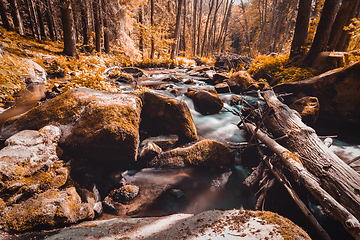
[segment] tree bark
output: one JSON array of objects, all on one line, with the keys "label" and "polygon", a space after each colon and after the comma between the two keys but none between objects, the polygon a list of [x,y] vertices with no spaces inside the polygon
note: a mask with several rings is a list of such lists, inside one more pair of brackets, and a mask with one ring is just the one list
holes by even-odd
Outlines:
[{"label": "tree bark", "polygon": [[65,55],[72,56],[79,56],[77,55],[76,46],[76,40],[75,33],[73,16],[71,4],[70,0],[62,0],[60,3],[62,22],[63,27],[64,43],[64,48],[63,52]]},{"label": "tree bark", "polygon": [[81,11],[82,25],[83,29],[82,33],[83,37],[83,45],[87,45],[89,42],[88,31],[89,33],[89,17],[88,8],[89,8],[87,0],[83,0],[82,2]]},{"label": "tree bark", "polygon": [[329,51],[336,50],[336,47],[339,40],[343,31],[344,26],[350,21],[348,20],[354,17],[355,17],[353,9],[357,9],[359,4],[360,0],[343,0],[340,8],[336,16],[336,18],[332,27],[329,39],[328,47],[329,45]]},{"label": "tree bark", "polygon": [[186,16],[187,12],[186,9],[187,5],[186,4],[186,0],[183,0],[184,2],[183,20],[183,31],[181,39],[181,48],[180,48],[183,52],[183,56],[187,55],[186,54]]},{"label": "tree bark", "polygon": [[200,53],[200,42],[201,30],[202,14],[202,10],[203,0],[200,0],[199,9],[199,15],[198,20],[199,18],[197,29],[198,29],[197,32],[198,32],[197,39],[197,44],[196,55],[199,55]]},{"label": "tree bark", "polygon": [[103,18],[104,32],[104,45],[105,53],[109,54],[110,52],[110,31],[108,27],[108,22],[107,7],[107,3],[108,2],[104,1],[103,6],[104,14],[102,18]]},{"label": "tree bark", "polygon": [[197,10],[198,0],[193,0],[193,28],[192,45],[192,53],[194,57],[196,54],[196,44],[197,28]]},{"label": "tree bark", "polygon": [[57,40],[57,35],[55,23],[54,19],[53,14],[52,8],[50,0],[46,0],[47,4],[47,9],[46,13],[47,23],[49,31],[50,37],[53,40]]},{"label": "tree bark", "polygon": [[216,0],[210,0],[209,7],[209,12],[207,18],[205,27],[204,31],[203,44],[202,42],[201,52],[201,56],[203,56],[204,52],[204,50],[207,38],[208,31],[208,27],[210,19],[211,13],[214,5],[214,1]]},{"label": "tree bark", "polygon": [[[343,161],[323,144],[313,129],[304,124],[299,116],[292,110],[278,100],[274,92],[272,90],[264,92],[264,97],[269,107],[273,109],[273,113],[268,116],[265,120],[265,125],[274,137],[284,137],[284,140],[279,143],[284,145],[290,152],[283,150],[278,151],[281,157],[287,156],[295,160],[311,174],[311,181],[326,191],[322,191],[325,195],[314,196],[339,219],[353,236],[357,236],[357,239],[360,239],[359,231],[360,229],[359,221],[360,217],[360,175]],[[338,203],[336,209],[332,208],[334,202]],[[325,199],[321,198],[326,195]]]},{"label": "tree bark", "polygon": [[11,12],[13,20],[14,25],[17,30],[18,31],[20,35],[24,35],[24,31],[23,22],[20,13],[18,5],[17,0],[9,0],[9,1],[11,8]]},{"label": "tree bark", "polygon": [[95,48],[98,53],[101,53],[101,42],[102,28],[100,12],[101,12],[101,0],[94,0],[93,5],[94,18],[95,32]]},{"label": "tree bark", "polygon": [[150,58],[153,59],[154,59],[155,51],[154,36],[153,37],[154,31],[154,1],[156,0],[150,0],[150,19],[152,31],[151,42],[151,47]]},{"label": "tree bark", "polygon": [[39,40],[41,40],[42,37],[41,36],[40,28],[37,15],[36,10],[36,8],[33,0],[29,0],[30,2],[30,7],[34,22],[34,28],[36,32],[36,34]]},{"label": "tree bark", "polygon": [[179,44],[179,40],[181,28],[181,14],[182,10],[183,0],[178,0],[178,5],[176,19],[176,23],[174,33],[174,41],[175,41],[172,47],[171,55],[171,59],[175,59],[175,58],[178,54]]},{"label": "tree bark", "polygon": [[37,32],[36,32],[34,23],[33,18],[33,14],[31,8],[31,4],[30,6],[29,0],[25,0],[26,7],[28,16],[29,17],[29,21],[30,27],[32,34],[32,35],[35,39],[37,35]]},{"label": "tree bark", "polygon": [[139,36],[139,50],[141,51],[143,58],[144,56],[144,44],[143,33],[144,35],[143,28],[144,23],[143,18],[143,7],[141,6],[139,7],[138,18],[139,16],[138,22],[140,23]]},{"label": "tree bark", "polygon": [[305,49],[308,36],[309,23],[310,19],[312,0],[300,0],[299,5],[298,14],[297,16],[295,30],[293,40],[291,45],[290,58],[288,59],[292,60],[295,58],[299,57],[303,57],[304,51]]},{"label": "tree bark", "polygon": [[41,36],[44,38],[46,38],[46,33],[45,29],[43,16],[42,12],[42,9],[41,4],[43,3],[38,3],[37,6],[37,13],[39,22],[40,32]]},{"label": "tree bark", "polygon": [[245,14],[245,6],[243,2],[243,0],[241,0],[241,7],[243,11],[244,20],[245,26],[245,35],[246,43],[248,47],[248,53],[250,56],[251,51],[250,38],[248,26],[248,23],[247,18]]},{"label": "tree bark", "polygon": [[1,18],[4,28],[9,31],[11,30],[11,26],[8,20],[7,15],[7,8],[5,4],[4,0],[0,0],[0,10]]},{"label": "tree bark", "polygon": [[272,46],[273,36],[276,23],[275,25],[275,23],[277,11],[277,0],[274,0],[273,3],[272,17],[271,22],[270,28],[269,41],[269,52],[270,52],[274,51],[272,50]]},{"label": "tree bark", "polygon": [[305,66],[311,66],[313,62],[320,52],[325,51],[327,46],[328,41],[330,36],[332,26],[335,20],[336,14],[338,10],[339,6],[340,0],[326,0],[324,5],[319,23],[317,29],[314,39],[314,41],[306,57],[303,62],[304,67]]}]

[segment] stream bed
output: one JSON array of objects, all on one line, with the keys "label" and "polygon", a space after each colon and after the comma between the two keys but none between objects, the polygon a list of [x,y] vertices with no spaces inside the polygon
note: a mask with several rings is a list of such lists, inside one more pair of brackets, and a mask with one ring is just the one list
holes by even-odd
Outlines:
[{"label": "stream bed", "polygon": [[[226,169],[210,167],[189,167],[166,169],[147,168],[122,172],[122,175],[128,183],[136,185],[143,189],[149,201],[153,201],[152,205],[136,216],[162,216],[177,213],[196,213],[213,209],[230,209],[237,208],[254,209],[256,201],[255,193],[245,187],[241,182],[251,173],[251,168],[256,166],[258,162],[251,154],[245,159],[237,159],[236,151],[232,154],[236,160],[234,165],[230,168]],[[206,139],[215,140],[228,146],[232,143],[238,143],[247,141],[246,132],[238,127],[240,120],[239,116],[234,115],[230,110],[238,110],[239,106],[230,106],[231,93],[218,94],[224,103],[224,108],[217,114],[205,116],[196,111],[192,100],[183,94],[190,88],[215,88],[205,83],[205,78],[190,76],[186,69],[174,69],[172,70],[147,70],[147,77],[138,78],[137,85],[149,87],[168,96],[182,100],[188,105],[197,129],[200,139]],[[40,99],[44,97],[45,85],[32,85],[19,94],[12,106],[0,114],[0,126],[9,118],[23,113],[36,106]],[[345,136],[333,129],[329,130],[322,126],[318,128],[321,134],[341,135],[340,139],[335,138],[331,149],[344,160],[350,160],[360,155],[360,145],[358,139],[347,142]],[[273,209],[303,227],[307,228],[303,218],[293,219],[300,212],[295,208],[292,214],[288,211],[295,205],[281,204]],[[133,84],[123,84],[118,87],[124,92],[130,92],[135,89]],[[255,104],[259,102],[263,104],[256,96],[243,96],[250,103]],[[174,75],[183,78],[179,83],[163,81]],[[108,219],[116,216],[109,214],[104,214],[100,219]],[[183,84],[186,79],[194,79],[194,84]],[[289,201],[282,190],[277,191]],[[160,197],[150,199],[158,193],[160,193]],[[178,90],[174,95],[174,89]]]}]

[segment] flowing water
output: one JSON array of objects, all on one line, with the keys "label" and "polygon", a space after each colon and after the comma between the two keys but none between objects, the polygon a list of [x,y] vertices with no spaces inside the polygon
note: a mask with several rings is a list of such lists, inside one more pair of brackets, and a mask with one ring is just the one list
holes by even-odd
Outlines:
[{"label": "flowing water", "polygon": [[[251,170],[246,168],[237,161],[237,165],[227,169],[207,167],[189,167],[170,169],[143,169],[136,171],[127,171],[122,174],[129,183],[137,185],[142,189],[165,189],[161,195],[155,199],[151,207],[139,215],[142,216],[153,216],[164,215],[178,212],[195,213],[211,209],[225,209],[240,208],[253,209],[256,200],[254,194],[241,184]],[[196,88],[204,87],[215,88],[205,83],[205,78],[189,76],[186,70],[180,69],[173,70],[160,70],[146,71],[150,77],[139,78],[136,85],[149,87],[169,96],[182,100],[188,105],[196,126],[200,139],[212,139],[227,145],[246,141],[246,133],[237,127],[240,118],[228,110],[239,110],[229,104],[232,94],[218,94],[224,103],[224,108],[217,114],[205,116],[197,112],[191,99],[183,95],[189,87]],[[18,95],[16,102],[5,111],[0,114],[0,126],[9,118],[23,113],[36,106],[39,101],[44,95],[45,87],[41,85],[32,85]],[[335,139],[331,149],[344,160],[349,160],[360,155],[360,141],[348,143],[343,136],[340,140]],[[162,81],[171,75],[194,80],[195,84],[189,85]],[[134,84],[124,84],[119,87],[124,93],[134,90]],[[255,105],[259,98],[248,96],[244,96],[249,103]],[[321,129],[321,134],[331,133],[331,135],[337,134],[335,130],[330,131]],[[173,95],[170,91],[177,88],[178,93]]]}]

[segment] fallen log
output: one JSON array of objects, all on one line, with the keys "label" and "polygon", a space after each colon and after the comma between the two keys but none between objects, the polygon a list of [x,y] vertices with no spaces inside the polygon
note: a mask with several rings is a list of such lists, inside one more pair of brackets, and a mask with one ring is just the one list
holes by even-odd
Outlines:
[{"label": "fallen log", "polygon": [[[360,226],[359,222],[360,216],[360,175],[345,163],[326,147],[317,135],[314,130],[303,123],[299,115],[278,100],[274,92],[270,90],[263,93],[268,106],[273,110],[267,117],[264,122],[268,130],[272,133],[274,137],[282,137],[281,143],[285,148],[280,145],[261,131],[260,130],[255,134],[264,144],[266,139],[272,142],[268,147],[284,159],[293,159],[285,162],[289,164],[288,168],[293,167],[292,172],[298,174],[297,179],[308,188],[322,205],[331,211],[335,216],[356,239],[360,239]],[[260,139],[259,135],[264,135],[268,138]]]}]

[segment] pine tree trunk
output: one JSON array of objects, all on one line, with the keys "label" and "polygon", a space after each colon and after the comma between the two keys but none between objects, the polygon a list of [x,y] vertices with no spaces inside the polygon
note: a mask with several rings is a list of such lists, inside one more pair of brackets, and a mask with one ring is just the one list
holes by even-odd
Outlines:
[{"label": "pine tree trunk", "polygon": [[83,4],[81,8],[82,21],[83,29],[82,33],[83,37],[83,45],[85,45],[89,44],[89,39],[88,35],[89,29],[89,24],[88,5],[87,0],[83,0]]},{"label": "pine tree trunk", "polygon": [[101,14],[103,20],[104,30],[104,45],[105,53],[109,54],[110,52],[110,30],[108,28],[108,22],[107,7],[107,3],[105,0],[103,3],[103,10],[104,14],[105,15]]},{"label": "pine tree trunk", "polygon": [[37,6],[37,11],[39,23],[41,36],[44,38],[46,38],[46,33],[44,23],[42,11],[41,4],[42,3],[38,3]]},{"label": "pine tree trunk", "polygon": [[306,43],[308,36],[309,23],[310,19],[311,9],[312,0],[300,0],[299,4],[299,8],[297,18],[296,20],[295,31],[293,39],[291,46],[290,56],[290,60],[291,60],[297,57],[301,57],[303,56],[306,45]]},{"label": "pine tree trunk", "polygon": [[56,28],[54,20],[52,8],[50,0],[46,0],[47,4],[47,9],[46,13],[47,23],[49,31],[50,37],[53,40],[57,40],[57,35]]},{"label": "pine tree trunk", "polygon": [[37,35],[39,40],[41,40],[41,35],[40,28],[38,20],[37,15],[35,8],[35,5],[33,0],[29,0],[30,2],[30,7],[32,14],[32,15],[34,19],[34,28],[36,32],[36,36]]},{"label": "pine tree trunk", "polygon": [[11,26],[8,20],[7,15],[7,8],[4,2],[4,0],[0,0],[0,10],[1,18],[4,28],[9,31],[11,30]]},{"label": "pine tree trunk", "polygon": [[139,8],[139,18],[138,22],[140,23],[139,36],[139,50],[141,51],[142,55],[143,57],[144,55],[144,44],[143,33],[144,35],[143,28],[144,23],[143,18],[143,8],[141,5]]},{"label": "pine tree trunk", "polygon": [[326,0],[323,8],[322,13],[317,29],[315,36],[314,41],[306,57],[303,62],[304,67],[305,66],[311,66],[313,62],[320,52],[326,50],[327,45],[330,35],[332,26],[335,20],[336,14],[338,10],[339,6],[340,0]]},{"label": "pine tree trunk", "polygon": [[221,51],[224,52],[225,52],[225,45],[226,39],[228,28],[228,26],[230,19],[232,8],[234,2],[235,1],[231,0],[230,5],[228,10],[227,19],[225,23],[225,28],[223,38]]},{"label": "pine tree trunk", "polygon": [[175,59],[175,58],[178,54],[179,44],[179,40],[181,28],[181,14],[182,10],[183,0],[178,0],[178,5],[176,19],[176,24],[174,34],[174,41],[175,41],[172,47],[171,55],[171,59]]},{"label": "pine tree trunk", "polygon": [[208,27],[210,19],[211,14],[214,4],[214,0],[210,0],[209,11],[207,18],[205,27],[204,31],[203,44],[202,42],[201,52],[201,56],[204,56],[204,50],[207,38],[208,31]]},{"label": "pine tree trunk", "polygon": [[203,0],[200,0],[199,11],[199,16],[198,18],[199,20],[197,28],[198,29],[197,32],[198,32],[197,39],[197,44],[196,55],[199,55],[200,53],[200,42],[201,30],[202,14],[202,10]]},{"label": "pine tree trunk", "polygon": [[100,0],[94,0],[93,4],[93,8],[95,31],[95,48],[98,53],[101,53],[101,40],[102,30],[100,12],[100,7],[101,5]]},{"label": "pine tree trunk", "polygon": [[186,54],[186,13],[187,15],[186,8],[186,0],[182,0],[184,1],[184,5],[183,22],[183,31],[181,39],[181,49],[183,52],[183,56],[187,55]]},{"label": "pine tree trunk", "polygon": [[197,28],[197,10],[198,0],[193,0],[193,28],[192,45],[192,55],[195,56],[196,54],[196,44]]},{"label": "pine tree trunk", "polygon": [[11,8],[11,12],[13,20],[14,25],[17,30],[18,31],[20,35],[24,35],[24,31],[23,22],[20,13],[18,5],[17,0],[9,0],[9,1]]},{"label": "pine tree trunk", "polygon": [[32,35],[35,39],[37,35],[34,24],[32,11],[30,5],[29,0],[25,0],[26,7],[28,16],[29,18],[29,22],[32,34]]},{"label": "pine tree trunk", "polygon": [[72,56],[79,56],[77,55],[76,46],[76,40],[75,33],[73,16],[71,4],[70,0],[61,0],[60,5],[61,11],[61,15],[63,28],[64,44],[64,48],[63,52],[65,55]]},{"label": "pine tree trunk", "polygon": [[151,7],[150,8],[150,19],[152,31],[151,42],[151,47],[150,58],[153,59],[154,59],[155,51],[155,47],[153,34],[154,34],[153,30],[154,26],[154,1],[156,0],[151,0],[150,3]]}]

